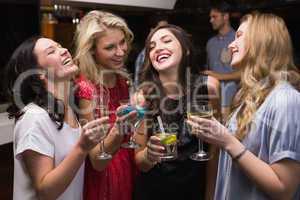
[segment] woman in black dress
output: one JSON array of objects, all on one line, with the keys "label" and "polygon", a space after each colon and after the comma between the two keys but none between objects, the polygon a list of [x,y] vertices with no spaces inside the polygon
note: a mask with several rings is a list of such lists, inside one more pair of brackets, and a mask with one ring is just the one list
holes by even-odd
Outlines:
[{"label": "woman in black dress", "polygon": [[[143,146],[136,150],[136,161],[137,165],[141,171],[137,179],[134,197],[136,200],[157,199],[184,199],[195,200],[204,199],[205,192],[207,198],[211,197],[214,187],[216,170],[217,156],[207,162],[198,162],[188,159],[192,153],[196,152],[198,147],[197,138],[191,136],[185,122],[187,106],[194,98],[200,98],[214,105],[218,105],[218,100],[219,84],[217,80],[211,77],[201,74],[195,63],[193,46],[188,34],[184,30],[177,26],[169,24],[162,26],[156,27],[149,35],[146,41],[146,47],[145,60],[141,76],[141,84],[139,88],[138,104],[142,100],[148,111],[143,124],[138,130],[135,140]],[[178,142],[177,143],[178,155],[176,159],[171,161],[161,161],[161,155],[162,151],[159,138],[153,134],[159,130],[157,123],[157,116],[161,117],[165,129],[176,134]],[[213,148],[209,148],[211,153]]]}]

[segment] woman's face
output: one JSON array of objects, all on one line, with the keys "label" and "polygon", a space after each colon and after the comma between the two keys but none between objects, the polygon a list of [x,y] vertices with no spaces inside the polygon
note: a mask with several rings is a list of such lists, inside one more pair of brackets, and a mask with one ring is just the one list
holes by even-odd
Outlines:
[{"label": "woman's face", "polygon": [[124,63],[126,59],[127,55],[128,47],[124,32],[122,30],[115,28],[108,28],[103,35],[98,38],[96,42],[96,48],[95,52],[96,62],[98,64],[102,67],[109,69],[118,69],[124,66]]},{"label": "woman's face", "polygon": [[151,62],[153,66],[157,71],[161,71],[168,70],[172,68],[174,68],[178,69],[180,62],[182,58],[182,49],[181,45],[178,40],[174,35],[174,34],[167,29],[166,28],[162,28],[155,32],[150,40],[150,47],[149,51],[150,55],[149,55]]},{"label": "woman's face", "polygon": [[72,58],[70,54],[66,48],[61,47],[61,45],[50,39],[46,38],[41,38],[37,40],[37,41],[34,48],[34,54],[36,55],[38,63],[41,67],[47,71],[48,76],[59,80],[68,80],[76,73],[78,69],[77,65],[74,64]]},{"label": "woman's face", "polygon": [[231,43],[228,46],[232,53],[232,57],[231,64],[233,67],[241,67],[239,66],[242,60],[245,55],[245,34],[248,28],[248,24],[250,24],[246,21],[241,24],[236,32],[235,40]]}]

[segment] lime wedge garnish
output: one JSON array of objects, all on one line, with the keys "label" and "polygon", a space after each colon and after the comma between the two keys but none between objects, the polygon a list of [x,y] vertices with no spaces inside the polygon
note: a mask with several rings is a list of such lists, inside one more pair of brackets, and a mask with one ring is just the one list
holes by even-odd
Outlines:
[{"label": "lime wedge garnish", "polygon": [[165,145],[169,145],[175,143],[176,143],[177,139],[176,135],[170,134],[165,134],[165,137],[161,138],[161,143]]}]

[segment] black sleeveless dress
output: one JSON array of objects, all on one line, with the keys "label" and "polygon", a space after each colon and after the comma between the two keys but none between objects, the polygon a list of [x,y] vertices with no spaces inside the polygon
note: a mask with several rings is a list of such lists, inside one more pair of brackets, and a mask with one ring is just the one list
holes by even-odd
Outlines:
[{"label": "black sleeveless dress", "polygon": [[[135,183],[134,198],[136,200],[181,200],[185,199],[190,200],[199,200],[204,199],[205,187],[206,162],[200,162],[194,161],[189,158],[190,155],[198,150],[198,140],[190,134],[187,126],[185,122],[186,115],[187,103],[189,99],[187,95],[177,99],[166,98],[164,102],[164,112],[160,110],[159,114],[161,117],[164,124],[164,128],[169,131],[176,132],[178,140],[178,159],[171,161],[165,161],[156,165],[149,172],[140,172]],[[208,100],[207,95],[208,95],[207,84],[207,76],[198,75],[196,79],[193,79],[191,87],[192,94],[196,85],[197,89],[196,93],[201,96],[204,100]],[[154,118],[153,133],[155,133],[158,128],[155,116]]]}]

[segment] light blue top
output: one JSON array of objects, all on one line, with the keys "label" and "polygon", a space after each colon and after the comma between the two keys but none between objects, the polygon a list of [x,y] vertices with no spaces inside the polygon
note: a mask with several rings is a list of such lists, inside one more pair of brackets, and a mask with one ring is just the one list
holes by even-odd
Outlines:
[{"label": "light blue top", "polygon": [[207,61],[208,69],[214,71],[221,73],[228,73],[234,71],[232,67],[228,64],[222,63],[220,58],[221,58],[222,49],[227,48],[230,43],[234,40],[235,36],[235,32],[232,28],[227,34],[223,36],[219,35],[219,34],[209,39],[206,46],[207,56]]},{"label": "light blue top", "polygon": [[[219,34],[213,37],[208,41],[206,46],[207,56],[207,64],[208,69],[216,72],[226,74],[226,73],[230,73],[234,71],[232,67],[227,63],[223,63],[221,60],[222,49],[227,49],[229,44],[234,40],[235,36],[235,32],[232,28],[226,35],[222,36]],[[238,84],[234,81],[221,81],[221,105],[222,107],[226,107],[231,106],[231,103],[234,96],[238,89]]]},{"label": "light blue top", "polygon": [[[285,82],[282,82],[273,89],[264,102],[256,112],[250,132],[243,141],[244,146],[260,159],[269,164],[275,163],[283,159],[291,159],[300,162],[300,93],[289,84]],[[258,188],[255,185],[236,164],[232,163],[232,160],[228,153],[221,151],[219,161],[219,167],[218,171],[215,195],[215,200],[265,200],[270,198]],[[236,112],[229,121],[228,128],[232,134],[237,130],[236,118]],[[298,200],[300,199],[300,185],[293,199]]]}]

